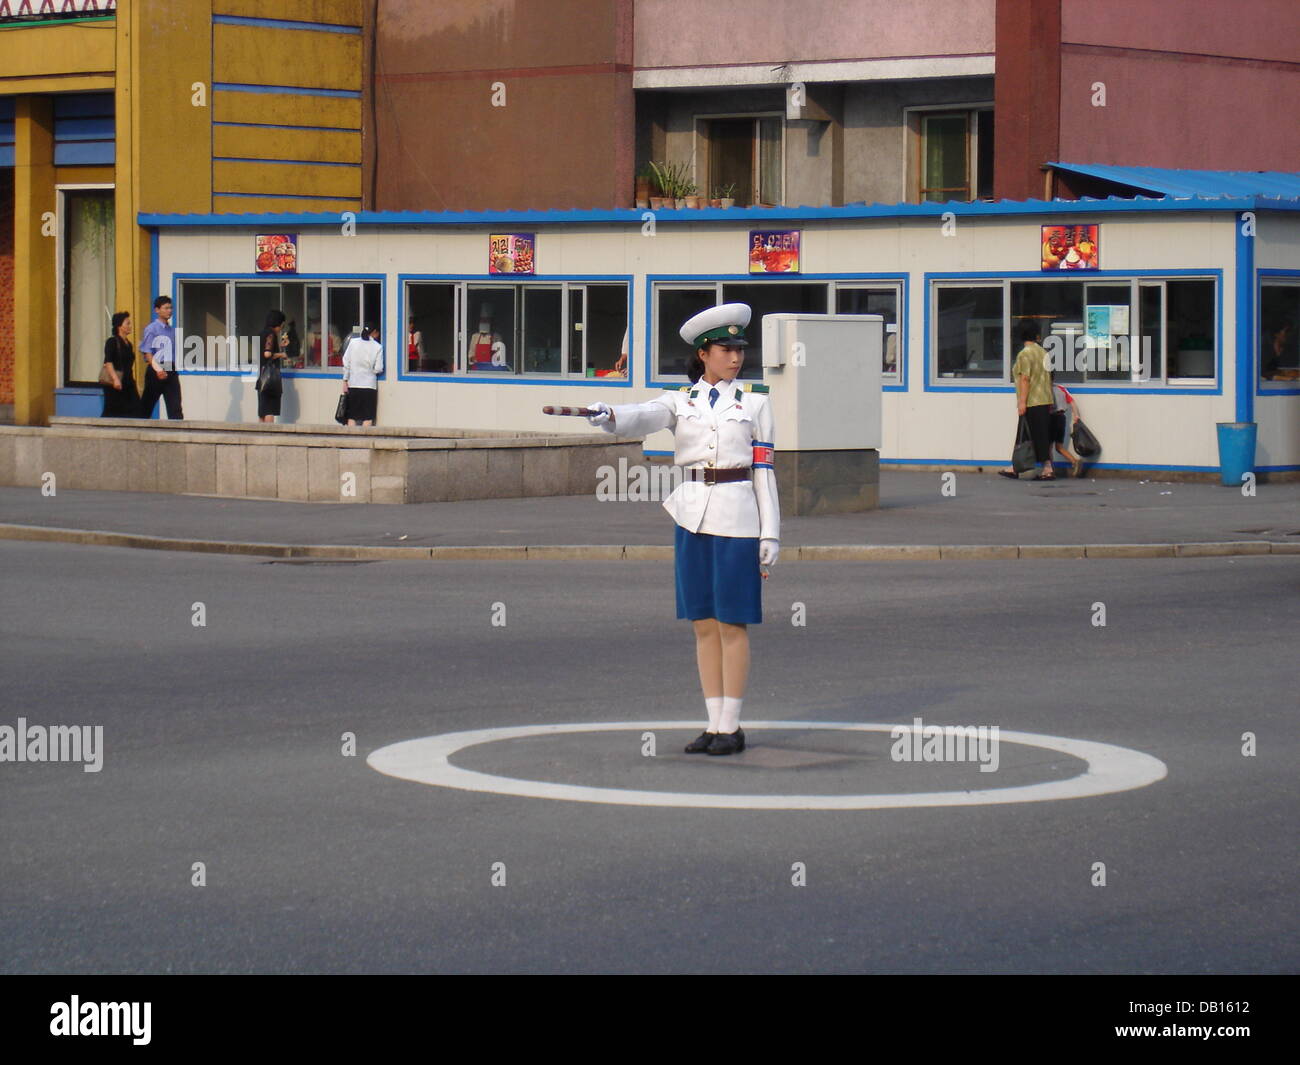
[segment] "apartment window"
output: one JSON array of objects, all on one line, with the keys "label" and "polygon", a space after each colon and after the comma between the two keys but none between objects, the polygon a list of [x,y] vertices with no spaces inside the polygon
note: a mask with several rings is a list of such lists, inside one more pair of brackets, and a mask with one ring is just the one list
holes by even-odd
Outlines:
[{"label": "apartment window", "polygon": [[[403,351],[407,373],[463,373],[478,377],[513,375],[594,376],[615,369],[628,327],[628,286],[624,283],[554,282],[504,283],[412,282],[406,284],[406,310],[408,321],[403,327]],[[417,335],[412,353],[412,332]]]},{"label": "apartment window", "polygon": [[987,108],[933,111],[913,111],[909,126],[916,137],[917,149],[914,184],[917,198],[923,202],[967,201],[992,198],[993,176],[993,111]]},{"label": "apartment window", "polygon": [[1260,313],[1260,375],[1265,388],[1296,388],[1300,377],[1300,279],[1292,281],[1264,281],[1261,286]]},{"label": "apartment window", "polygon": [[783,194],[783,118],[779,116],[704,117],[697,122],[698,138],[707,149],[696,156],[705,155],[708,162],[706,174],[697,164],[697,182],[702,182],[699,195],[712,197],[725,187],[734,186],[735,206],[780,205]]}]

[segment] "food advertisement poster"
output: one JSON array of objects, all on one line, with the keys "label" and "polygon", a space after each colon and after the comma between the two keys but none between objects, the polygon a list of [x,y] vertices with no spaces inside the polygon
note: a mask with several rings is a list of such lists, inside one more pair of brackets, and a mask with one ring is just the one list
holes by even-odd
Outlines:
[{"label": "food advertisement poster", "polygon": [[297,236],[293,234],[257,234],[255,238],[256,242],[256,254],[255,273],[296,273],[298,268],[297,247]]},{"label": "food advertisement poster", "polygon": [[1045,225],[1041,227],[1041,267],[1042,271],[1055,270],[1099,270],[1099,259],[1098,224],[1081,225]]},{"label": "food advertisement poster", "polygon": [[781,273],[796,273],[800,271],[800,230],[788,231],[751,231],[749,235],[749,274]]},{"label": "food advertisement poster", "polygon": [[490,235],[489,274],[535,274],[535,234],[506,234]]}]

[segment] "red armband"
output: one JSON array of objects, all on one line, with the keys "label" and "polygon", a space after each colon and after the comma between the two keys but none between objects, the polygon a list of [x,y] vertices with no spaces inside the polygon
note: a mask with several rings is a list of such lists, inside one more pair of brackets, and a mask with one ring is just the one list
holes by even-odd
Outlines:
[{"label": "red armband", "polygon": [[774,445],[770,443],[755,441],[753,445],[753,451],[752,464],[754,468],[773,469],[774,457]]}]

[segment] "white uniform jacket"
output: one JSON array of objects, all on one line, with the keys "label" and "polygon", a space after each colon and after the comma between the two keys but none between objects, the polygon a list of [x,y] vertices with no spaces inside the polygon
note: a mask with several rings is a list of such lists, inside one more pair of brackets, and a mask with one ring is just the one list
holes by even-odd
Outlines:
[{"label": "white uniform jacket", "polygon": [[678,525],[692,532],[731,537],[754,537],[779,540],[780,516],[774,469],[774,424],[767,394],[745,391],[740,384],[718,382],[719,396],[713,407],[709,402],[710,385],[701,380],[687,391],[675,390],[644,403],[613,406],[613,420],[604,422],[601,427],[622,437],[642,437],[666,428],[675,432],[675,465],[685,468],[753,468],[753,479],[709,485],[701,481],[683,481],[663,503]]}]

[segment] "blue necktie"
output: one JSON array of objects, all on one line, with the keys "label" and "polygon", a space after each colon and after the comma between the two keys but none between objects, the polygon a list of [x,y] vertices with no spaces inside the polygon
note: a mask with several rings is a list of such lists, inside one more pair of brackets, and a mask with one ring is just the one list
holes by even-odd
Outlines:
[{"label": "blue necktie", "polygon": [[714,406],[719,396],[719,391],[715,388],[711,388],[709,395],[710,401],[710,407]]}]

